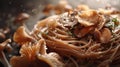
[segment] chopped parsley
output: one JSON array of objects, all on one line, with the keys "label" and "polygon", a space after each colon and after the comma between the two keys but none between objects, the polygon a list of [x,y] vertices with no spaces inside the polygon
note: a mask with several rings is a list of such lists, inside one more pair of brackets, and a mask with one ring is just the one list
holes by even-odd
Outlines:
[{"label": "chopped parsley", "polygon": [[113,18],[112,21],[113,22],[117,22],[118,21],[117,18]]},{"label": "chopped parsley", "polygon": [[114,22],[115,26],[118,26],[119,24],[119,22],[117,18],[112,18],[112,22]]},{"label": "chopped parsley", "polygon": [[116,29],[117,31],[119,27],[120,29],[120,21],[116,18],[111,18],[110,21],[105,24],[105,26],[109,28],[110,29],[112,33],[116,31]]}]

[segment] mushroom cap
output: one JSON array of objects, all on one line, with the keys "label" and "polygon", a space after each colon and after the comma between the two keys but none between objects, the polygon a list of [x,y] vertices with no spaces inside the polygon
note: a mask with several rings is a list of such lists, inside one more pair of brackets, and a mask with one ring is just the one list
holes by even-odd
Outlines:
[{"label": "mushroom cap", "polygon": [[20,52],[21,55],[19,56],[13,56],[10,60],[10,64],[11,62],[12,67],[62,67],[63,65],[63,63],[56,58],[58,57],[54,57],[51,55],[46,53],[46,48],[44,42],[44,40],[40,40],[40,41],[36,43],[38,44],[26,44],[21,47]]}]

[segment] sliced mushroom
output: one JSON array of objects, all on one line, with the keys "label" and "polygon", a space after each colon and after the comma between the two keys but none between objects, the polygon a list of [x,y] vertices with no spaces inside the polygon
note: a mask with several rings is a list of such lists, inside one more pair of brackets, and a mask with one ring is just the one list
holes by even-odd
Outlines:
[{"label": "sliced mushroom", "polygon": [[110,40],[112,35],[109,29],[107,28],[103,28],[101,31],[101,33],[102,37],[100,38],[102,43],[106,43],[110,41],[108,40]]},{"label": "sliced mushroom", "polygon": [[108,40],[110,40],[112,35],[109,29],[108,28],[104,28],[100,31],[97,29],[95,29],[94,36],[96,39],[102,43],[106,43],[110,41]]},{"label": "sliced mushroom", "polygon": [[79,23],[85,26],[87,26],[96,25],[99,30],[102,28],[105,22],[105,20],[103,16],[99,14],[98,13],[97,11],[93,10],[88,10],[86,11],[81,11],[80,16],[79,14],[80,17],[78,19]]},{"label": "sliced mushroom", "polygon": [[[81,14],[79,15],[81,18],[81,19],[91,22],[89,23],[97,24],[99,20],[98,21],[99,15],[97,12],[98,11],[93,10],[89,10],[87,11],[81,11]],[[96,20],[97,20],[97,21],[96,22]]]},{"label": "sliced mushroom", "polygon": [[89,33],[93,30],[94,30],[95,27],[93,26],[85,27],[80,29],[79,25],[78,27],[75,27],[73,31],[73,34],[79,38],[83,37]]}]

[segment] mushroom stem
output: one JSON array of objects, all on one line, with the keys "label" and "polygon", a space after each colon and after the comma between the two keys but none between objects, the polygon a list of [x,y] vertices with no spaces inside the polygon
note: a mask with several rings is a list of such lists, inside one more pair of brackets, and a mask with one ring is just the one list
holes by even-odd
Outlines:
[{"label": "mushroom stem", "polygon": [[[11,67],[3,51],[5,48],[6,47],[7,47],[8,42],[12,42],[10,41],[12,40],[8,39],[7,40],[0,44],[0,60],[4,65],[4,67]],[[8,48],[9,48],[9,47],[8,46]]]},{"label": "mushroom stem", "polygon": [[5,56],[4,52],[2,50],[0,53],[0,60],[4,65],[4,67],[11,67]]}]

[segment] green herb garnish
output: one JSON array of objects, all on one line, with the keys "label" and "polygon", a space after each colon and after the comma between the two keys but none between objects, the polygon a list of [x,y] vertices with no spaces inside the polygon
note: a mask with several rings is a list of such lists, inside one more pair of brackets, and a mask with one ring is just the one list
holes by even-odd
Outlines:
[{"label": "green herb garnish", "polygon": [[117,22],[118,21],[117,18],[113,18],[112,21],[113,22]]},{"label": "green herb garnish", "polygon": [[114,21],[115,26],[118,26],[119,24],[119,20],[118,22],[117,18],[113,18],[112,21],[113,23]]}]

